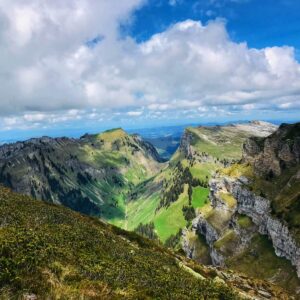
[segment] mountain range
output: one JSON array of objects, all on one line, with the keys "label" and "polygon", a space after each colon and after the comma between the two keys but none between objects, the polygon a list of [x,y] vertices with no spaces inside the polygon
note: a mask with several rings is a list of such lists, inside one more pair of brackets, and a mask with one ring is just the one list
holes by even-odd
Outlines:
[{"label": "mountain range", "polygon": [[[85,135],[78,139],[44,137],[0,146],[0,182],[7,188],[1,188],[1,227],[0,242],[3,260],[0,264],[8,272],[0,271],[3,295],[19,294],[32,294],[41,297],[76,298],[80,294],[92,299],[120,299],[233,299],[237,297],[252,299],[287,299],[300,297],[300,222],[300,167],[300,123],[276,125],[259,121],[221,126],[203,126],[186,128],[180,140],[178,148],[168,161],[166,155],[162,158],[156,148],[149,142],[134,134],[129,134],[120,128],[93,135]],[[166,138],[160,141],[165,149],[174,146],[174,140]],[[163,286],[168,286],[169,295],[165,292]],[[108,265],[116,267],[110,273]],[[140,272],[144,278],[135,277]],[[29,272],[35,272],[30,280]],[[175,274],[183,280],[175,279]]]}]

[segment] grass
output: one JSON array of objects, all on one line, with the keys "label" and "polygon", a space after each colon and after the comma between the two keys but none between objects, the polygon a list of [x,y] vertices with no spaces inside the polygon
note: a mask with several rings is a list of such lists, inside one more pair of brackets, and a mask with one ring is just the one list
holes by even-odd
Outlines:
[{"label": "grass", "polygon": [[249,178],[253,178],[254,174],[253,173],[253,169],[250,164],[234,164],[229,167],[221,170],[221,174],[235,178],[240,178],[238,177],[244,176]]},{"label": "grass", "polygon": [[25,294],[34,294],[39,299],[176,299],[233,299],[237,298],[232,290],[224,285],[215,283],[210,280],[203,280],[198,270],[202,270],[201,266],[194,266],[178,256],[152,242],[137,235],[106,224],[94,218],[81,215],[61,206],[52,205],[13,193],[6,189],[0,188],[0,221],[2,225],[0,229],[0,299],[23,299]]},{"label": "grass", "polygon": [[214,246],[215,248],[220,250],[223,246],[228,246],[229,243],[233,242],[236,238],[236,232],[235,234],[234,230],[228,230],[221,238],[214,243]]},{"label": "grass", "polygon": [[236,129],[232,127],[199,127],[197,128],[190,128],[186,129],[193,135],[192,141],[192,145],[196,148],[198,152],[205,152],[214,157],[220,159],[240,159],[242,155],[242,145],[246,138],[250,135],[245,132]]},{"label": "grass", "polygon": [[182,207],[188,205],[188,199],[187,190],[189,186],[185,185],[184,192],[180,195],[178,200],[170,205],[168,208],[164,208],[160,210],[157,214],[154,219],[154,223],[156,231],[162,242],[166,241],[168,237],[177,233],[179,229],[186,227],[187,222],[184,217],[182,211]]},{"label": "grass", "polygon": [[245,215],[238,215],[238,220],[237,220],[240,227],[244,229],[246,229],[252,226],[253,224],[252,219]]},{"label": "grass", "polygon": [[120,128],[118,128],[114,129],[108,130],[98,135],[97,134],[97,139],[103,140],[105,142],[112,142],[118,139],[123,138],[127,136],[127,134],[124,130]]},{"label": "grass", "polygon": [[223,193],[219,193],[219,195],[221,198],[230,209],[232,209],[236,207],[237,203],[236,199],[229,193],[227,193],[221,192]]},{"label": "grass", "polygon": [[127,205],[127,209],[128,225],[127,229],[130,230],[134,230],[140,223],[145,224],[152,222],[155,217],[155,211],[159,203],[159,196],[156,192],[155,194],[148,198],[139,198],[138,200],[134,201],[130,201]]},{"label": "grass", "polygon": [[226,228],[231,219],[233,214],[231,211],[215,209],[211,209],[207,215],[206,216],[207,221],[220,233],[223,232],[224,228]]},{"label": "grass", "polygon": [[195,209],[203,207],[208,201],[209,190],[208,188],[204,188],[200,186],[193,188],[192,201],[192,205]]},{"label": "grass", "polygon": [[197,178],[203,181],[204,181],[211,178],[212,174],[216,171],[217,167],[217,165],[213,163],[198,163],[196,164],[190,168],[191,173],[195,179],[196,178]]},{"label": "grass", "polygon": [[[116,225],[121,225],[125,217],[125,198],[132,187],[154,176],[164,165],[147,155],[149,150],[147,146],[137,140],[134,136],[126,134],[122,129],[113,129],[98,135],[86,135],[79,139],[54,139],[48,143],[43,142],[37,143],[25,143],[23,148],[11,153],[12,157],[8,159],[3,158],[0,164],[0,181],[12,187],[25,194],[30,194],[35,198],[62,204],[75,210],[91,215],[100,217]],[[7,162],[17,160],[23,162],[16,167]],[[8,175],[12,178],[13,183],[5,182]],[[3,174],[3,166],[7,166]]]}]

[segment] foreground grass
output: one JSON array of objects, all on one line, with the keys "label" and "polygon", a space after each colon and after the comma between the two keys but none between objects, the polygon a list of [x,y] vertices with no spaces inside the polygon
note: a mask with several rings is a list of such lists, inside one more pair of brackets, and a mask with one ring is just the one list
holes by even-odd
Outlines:
[{"label": "foreground grass", "polygon": [[171,252],[133,233],[126,232],[110,225],[105,224],[96,219],[84,216],[62,207],[44,203],[13,193],[6,189],[0,188],[0,289],[1,299],[20,299],[26,294],[35,294],[40,299],[235,299],[234,293],[224,285],[214,283],[208,280],[201,280],[192,272],[188,272],[189,268],[182,266]]}]

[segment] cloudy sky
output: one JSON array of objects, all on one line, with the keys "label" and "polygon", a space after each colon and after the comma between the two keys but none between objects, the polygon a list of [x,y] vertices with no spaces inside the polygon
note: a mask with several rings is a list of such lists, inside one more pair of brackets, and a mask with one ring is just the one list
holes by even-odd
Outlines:
[{"label": "cloudy sky", "polygon": [[256,119],[292,121],[300,118],[300,2],[295,0],[127,0],[0,0],[0,135],[19,130],[30,132],[38,129],[46,132],[58,128],[78,128],[83,129],[122,126],[126,128],[197,122],[219,122],[231,120]]}]

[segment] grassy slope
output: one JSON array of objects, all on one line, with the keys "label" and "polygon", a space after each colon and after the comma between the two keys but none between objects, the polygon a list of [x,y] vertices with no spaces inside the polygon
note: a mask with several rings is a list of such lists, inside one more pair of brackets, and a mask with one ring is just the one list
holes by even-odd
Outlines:
[{"label": "grassy slope", "polygon": [[208,188],[204,188],[199,186],[198,187],[194,187],[193,190],[192,201],[192,205],[195,209],[203,207],[209,200],[208,201],[209,190]]},{"label": "grassy slope", "polygon": [[[212,175],[221,165],[217,159],[229,158],[230,159],[239,159],[241,155],[242,144],[245,139],[249,135],[244,132],[238,132],[230,127],[218,128],[201,127],[199,128],[188,128],[187,131],[193,134],[192,144],[194,150],[198,153],[206,152],[213,157],[207,161],[196,161],[191,165],[180,150],[175,153],[171,159],[169,167],[152,180],[165,180],[169,182],[173,180],[173,169],[177,162],[181,162],[182,165],[189,168],[193,177],[204,181],[210,179]],[[145,223],[154,222],[156,231],[159,237],[163,242],[169,237],[174,234],[187,225],[182,212],[182,206],[188,204],[187,196],[181,195],[178,200],[167,208],[161,208],[157,213],[156,210],[160,196],[159,190],[153,196],[145,195],[143,192],[139,194],[138,199],[127,203],[128,211],[128,221],[126,224],[128,229],[133,229],[137,227],[139,223]],[[205,205],[209,192],[209,188],[193,187],[192,205],[195,209],[200,208]],[[125,228],[125,221],[121,227]]]},{"label": "grassy slope", "polygon": [[242,145],[245,139],[250,135],[245,132],[236,130],[234,127],[210,127],[188,128],[188,129],[194,136],[193,146],[200,152],[205,152],[211,155],[216,158],[223,159],[235,159],[241,157],[242,153]]},{"label": "grassy slope", "polygon": [[[122,223],[122,227],[129,230],[133,230],[141,223],[146,224],[154,221],[155,228],[158,235],[163,242],[173,234],[177,233],[179,229],[183,228],[187,223],[182,214],[182,207],[188,205],[187,190],[184,192],[177,201],[167,208],[163,208],[156,213],[156,209],[159,203],[159,193],[157,192],[147,198],[140,198],[134,201],[130,201],[127,205],[127,209],[128,219],[127,224],[124,220]],[[196,187],[193,194],[192,204],[194,208],[199,208],[203,206],[207,200],[208,192],[208,188]]]},{"label": "grassy slope", "polygon": [[159,201],[159,195],[156,193],[147,198],[141,198],[136,201],[132,201],[128,203],[127,207],[128,211],[128,225],[127,229],[129,230],[133,230],[141,223],[146,224],[152,222],[155,216],[155,210],[158,205]]},{"label": "grassy slope", "polygon": [[[80,139],[50,139],[45,142],[35,144],[28,142],[27,146],[17,151],[11,151],[11,156],[7,160],[4,156],[0,162],[0,172],[4,171],[1,164],[6,165],[3,177],[0,173],[0,181],[5,183],[4,179],[8,172],[13,182],[12,187],[25,194],[30,194],[36,198],[56,203],[60,203],[73,209],[91,215],[96,215],[110,222],[120,225],[125,218],[126,212],[125,201],[133,186],[142,182],[157,173],[161,165],[148,154],[147,149],[139,140],[119,128],[95,135],[87,135]],[[78,175],[89,179],[79,180]],[[55,184],[50,185],[50,179],[55,180]],[[89,203],[93,207],[86,209]],[[85,177],[88,172],[89,177]],[[47,195],[44,190],[48,191]]]},{"label": "grassy slope", "polygon": [[183,206],[187,206],[188,204],[187,185],[185,185],[183,193],[179,196],[178,200],[170,205],[167,209],[165,208],[161,209],[157,214],[154,219],[154,224],[158,235],[163,242],[165,242],[167,238],[171,236],[176,234],[180,229],[185,227],[187,223],[183,216],[182,211]]},{"label": "grassy slope", "polygon": [[[26,294],[35,294],[41,299],[161,299],[235,299],[232,291],[222,285],[206,280],[200,280],[202,276],[188,267],[184,260],[180,261],[180,257],[176,258],[172,253],[139,236],[105,224],[93,218],[83,216],[61,206],[51,205],[13,193],[6,189],[0,188],[0,195],[0,254],[0,298],[20,299]],[[199,265],[195,270],[202,270]]]}]

